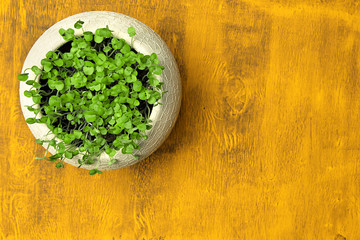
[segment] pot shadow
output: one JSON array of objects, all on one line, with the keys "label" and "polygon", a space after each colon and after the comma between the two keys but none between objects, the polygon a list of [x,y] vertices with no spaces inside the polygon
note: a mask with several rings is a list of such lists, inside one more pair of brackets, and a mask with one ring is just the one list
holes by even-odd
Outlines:
[{"label": "pot shadow", "polygon": [[[180,152],[192,143],[193,137],[187,135],[193,131],[188,129],[189,126],[194,126],[195,117],[188,112],[198,112],[201,108],[199,104],[192,106],[193,103],[199,103],[199,99],[195,99],[200,95],[194,91],[190,92],[187,87],[188,73],[185,62],[185,54],[184,40],[186,35],[184,18],[178,15],[175,17],[169,16],[164,18],[159,22],[158,27],[154,29],[167,44],[174,56],[179,68],[182,87],[182,102],[178,118],[170,134],[161,146],[149,157],[130,167],[131,170],[137,172],[151,171],[152,169],[167,168],[171,165],[174,158],[171,156]],[[184,12],[179,15],[183,15],[185,11]]]}]

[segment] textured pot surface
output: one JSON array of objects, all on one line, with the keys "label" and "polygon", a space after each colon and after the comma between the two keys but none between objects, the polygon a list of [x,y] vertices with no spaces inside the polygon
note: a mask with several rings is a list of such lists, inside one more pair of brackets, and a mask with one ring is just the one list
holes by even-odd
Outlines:
[{"label": "textured pot surface", "polygon": [[[159,63],[165,67],[161,76],[159,76],[159,80],[164,82],[163,89],[166,93],[161,101],[164,104],[154,107],[150,117],[153,127],[147,133],[149,139],[138,142],[141,148],[134,153],[140,157],[137,161],[130,155],[124,155],[120,151],[114,156],[119,161],[111,166],[107,164],[109,159],[105,152],[101,155],[97,162],[91,165],[83,165],[82,168],[91,169],[95,167],[100,170],[108,170],[122,168],[136,163],[147,157],[151,154],[159,147],[169,134],[175,123],[179,112],[181,101],[181,83],[178,68],[175,60],[171,52],[164,41],[150,28],[143,23],[131,17],[118,13],[102,11],[95,11],[91,12],[85,12],[71,16],[58,22],[48,29],[35,43],[29,52],[24,63],[22,71],[35,65],[41,67],[40,63],[48,51],[56,49],[65,43],[65,42],[58,32],[60,28],[73,28],[74,23],[80,19],[85,22],[83,26],[84,31],[90,31],[95,32],[96,28],[101,28],[107,25],[112,30],[115,37],[124,39],[128,42],[131,42],[127,32],[128,27],[133,26],[136,30],[133,47],[139,52],[146,54],[156,53],[158,55]],[[22,81],[20,84],[20,101],[23,114],[25,118],[34,117],[33,113],[27,110],[26,106],[33,105],[32,99],[28,98],[23,95],[24,91],[31,88]],[[49,130],[46,124],[27,124],[35,137],[44,139]],[[65,159],[65,162],[75,166],[79,166],[77,161],[79,157],[71,159]],[[82,30],[75,29],[75,35],[82,35]],[[29,74],[29,79],[34,79],[35,75],[28,70]],[[50,146],[49,151],[54,155],[55,149]],[[44,144],[45,149],[48,146]]]}]

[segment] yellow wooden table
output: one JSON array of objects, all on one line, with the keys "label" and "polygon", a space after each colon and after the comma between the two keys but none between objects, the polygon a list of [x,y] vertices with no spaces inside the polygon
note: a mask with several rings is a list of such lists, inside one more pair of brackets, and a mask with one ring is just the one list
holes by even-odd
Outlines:
[{"label": "yellow wooden table", "polygon": [[[129,1],[61,0],[36,1],[32,0],[5,0],[0,5],[0,149],[0,239],[32,239],[37,240],[66,239],[147,239],[347,239],[360,239],[360,36],[360,4],[356,1],[322,1],[318,0],[294,1],[227,0],[222,1],[200,0]],[[174,130],[164,144],[149,158],[136,165],[90,177],[87,171],[66,165],[64,169],[55,169],[54,164],[33,158],[43,153],[43,148],[35,143],[20,110],[17,77],[28,51],[39,36],[54,23],[70,15],[89,10],[107,10],[123,13],[138,19],[154,29],[167,43],[178,62],[182,77],[183,99],[180,115]]]}]

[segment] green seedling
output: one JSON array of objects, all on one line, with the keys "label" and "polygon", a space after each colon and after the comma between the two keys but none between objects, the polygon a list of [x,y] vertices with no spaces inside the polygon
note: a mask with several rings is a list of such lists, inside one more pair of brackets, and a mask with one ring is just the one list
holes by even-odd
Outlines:
[{"label": "green seedling", "polygon": [[[136,35],[135,28],[131,27],[127,31],[131,39],[130,46],[125,40],[114,37],[108,26],[97,29],[94,33],[83,30],[83,21],[79,20],[74,25],[75,29],[82,29],[83,33],[80,37],[75,34],[75,30],[70,28],[66,30],[60,28],[59,33],[67,43],[55,51],[49,51],[41,62],[41,66],[33,66],[30,70],[36,75],[35,79],[29,79],[29,73],[18,74],[18,79],[31,86],[30,90],[25,90],[24,95],[32,99],[34,103],[32,106],[26,106],[28,110],[34,113],[34,117],[25,119],[28,124],[46,124],[54,136],[51,140],[36,139],[36,143],[48,145],[44,156],[35,158],[56,162],[56,168],[64,168],[63,162],[65,158],[70,159],[79,156],[78,165],[95,164],[99,156],[104,152],[109,156],[109,165],[116,163],[116,154],[119,150],[124,154],[131,154],[136,159],[140,158],[133,153],[140,148],[138,141],[142,139],[147,139],[146,131],[151,129],[152,125],[149,118],[152,108],[158,104],[164,93],[162,89],[162,84],[155,75],[161,75],[164,67],[160,65],[156,54],[146,55],[139,53],[132,48],[134,36]],[[57,151],[53,156],[47,157],[48,147],[52,147]],[[91,175],[103,173],[95,167],[88,173]]]}]

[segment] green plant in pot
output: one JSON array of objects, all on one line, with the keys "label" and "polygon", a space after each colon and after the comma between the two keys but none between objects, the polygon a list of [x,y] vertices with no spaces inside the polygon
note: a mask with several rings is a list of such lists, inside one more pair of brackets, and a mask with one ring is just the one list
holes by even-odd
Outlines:
[{"label": "green plant in pot", "polygon": [[[160,104],[164,93],[162,89],[163,82],[158,79],[164,69],[159,63],[157,54],[144,55],[133,48],[134,37],[136,33],[133,27],[127,29],[132,42],[128,43],[123,39],[116,38],[107,25],[93,32],[83,30],[83,34],[78,36],[73,28],[60,29],[59,33],[67,43],[53,51],[48,51],[45,58],[41,60],[41,66],[33,66],[17,76],[19,80],[32,87],[22,93],[27,97],[31,98],[34,104],[26,106],[28,111],[33,112],[34,116],[25,119],[28,124],[45,124],[49,128],[48,137],[37,138],[36,143],[48,145],[44,156],[35,158],[56,162],[56,168],[62,168],[64,159],[78,158],[78,167],[91,164],[90,174],[102,173],[96,166],[97,160],[103,152],[109,156],[108,165],[116,164],[117,159],[114,157],[119,150],[124,154],[132,155],[136,160],[140,157],[133,152],[141,147],[138,142],[147,138],[146,132],[152,128],[152,123],[149,117],[154,107]],[[74,29],[82,29],[84,22],[80,20],[74,24]],[[51,156],[47,155],[49,147],[53,147],[57,151]],[[35,76],[34,80],[29,78],[28,71],[32,71]]]}]

